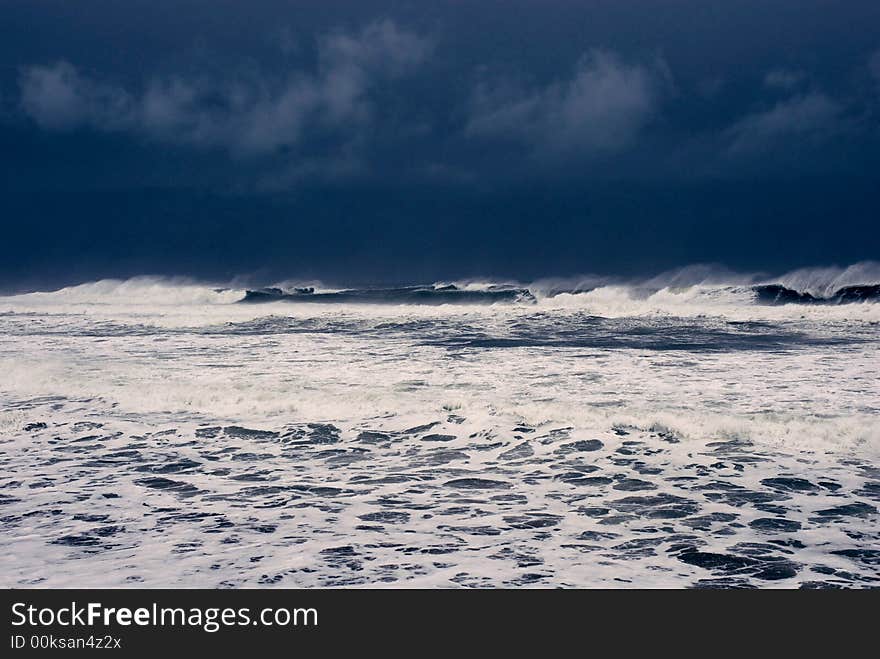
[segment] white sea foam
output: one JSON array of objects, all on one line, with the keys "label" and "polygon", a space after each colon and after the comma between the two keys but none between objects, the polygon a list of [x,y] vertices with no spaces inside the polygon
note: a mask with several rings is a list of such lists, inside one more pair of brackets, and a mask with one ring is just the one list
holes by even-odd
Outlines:
[{"label": "white sea foam", "polygon": [[[650,538],[676,548],[688,538],[706,551],[729,552],[736,542],[763,542],[762,519],[783,504],[811,548],[775,573],[758,561],[752,572],[788,586],[810,580],[798,560],[830,566],[853,579],[870,579],[871,568],[832,551],[864,547],[852,538],[869,539],[876,515],[869,512],[848,522],[815,522],[838,504],[868,504],[880,449],[880,392],[876,304],[756,306],[749,284],[686,283],[693,272],[654,288],[613,283],[562,294],[559,282],[537,291],[535,304],[453,305],[237,304],[245,289],[154,279],[99,283],[0,299],[0,432],[3,449],[2,499],[8,519],[0,549],[11,558],[2,585],[214,585],[360,585],[389,581],[411,585],[615,585],[678,586],[707,576],[698,554],[629,553],[625,540]],[[693,525],[660,532],[660,528],[714,513],[739,521],[724,534],[695,533]],[[813,489],[790,502],[765,484],[780,476],[804,478]],[[463,478],[503,483],[500,497],[447,488]],[[649,488],[645,498],[671,510],[632,512],[627,488]],[[571,442],[599,437],[604,447],[595,453],[569,454]],[[763,510],[718,489],[720,481],[753,497]],[[834,286],[862,275],[841,272],[832,276]],[[76,560],[76,570],[45,569]],[[206,535],[201,522],[224,521]],[[499,285],[471,281],[472,291]],[[49,508],[67,513],[41,517]]]},{"label": "white sea foam", "polygon": [[[560,294],[540,300],[537,306],[500,304],[485,307],[377,305],[228,304],[243,294],[186,284],[139,280],[130,282],[108,282],[5,299],[7,336],[1,357],[4,374],[3,391],[16,398],[48,395],[102,400],[120,409],[144,415],[187,412],[234,421],[288,414],[306,421],[348,421],[392,414],[409,418],[448,404],[463,406],[467,418],[481,420],[498,410],[529,423],[561,422],[592,428],[620,422],[646,428],[662,424],[687,437],[714,433],[825,443],[876,441],[876,425],[860,411],[874,412],[879,387],[871,375],[877,365],[875,343],[861,344],[865,332],[870,336],[879,305],[869,303],[826,307],[759,307],[749,303],[750,290],[691,287],[685,290],[662,289],[639,298],[629,288],[609,286],[578,294]],[[840,349],[825,345],[778,353],[735,351],[682,356],[678,351],[615,350],[537,347],[479,351],[453,359],[446,347],[423,345],[405,330],[407,323],[446,323],[444,331],[454,336],[457,324],[504,337],[509,324],[529,323],[534,314],[550,314],[554,322],[576,327],[583,313],[612,318],[654,316],[694,317],[706,327],[725,327],[726,320],[775,320],[806,333],[839,339],[858,333],[860,342]],[[289,320],[290,330],[236,334],[237,324]],[[198,328],[232,328],[229,334],[199,333]],[[337,324],[355,329],[345,332],[334,331]],[[403,329],[382,330],[393,322]],[[801,424],[813,431],[800,434]]]}]

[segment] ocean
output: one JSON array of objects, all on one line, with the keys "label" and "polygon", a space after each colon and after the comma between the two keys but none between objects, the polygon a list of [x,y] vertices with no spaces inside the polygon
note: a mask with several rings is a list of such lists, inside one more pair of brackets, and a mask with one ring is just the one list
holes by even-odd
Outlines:
[{"label": "ocean", "polygon": [[773,278],[686,271],[637,282],[588,278],[521,283],[461,281],[394,287],[329,287],[316,282],[281,282],[262,288],[151,277],[102,281],[0,298],[0,549],[4,556],[3,587],[344,587],[863,587],[880,585],[880,288],[874,263],[842,270],[807,270]]}]

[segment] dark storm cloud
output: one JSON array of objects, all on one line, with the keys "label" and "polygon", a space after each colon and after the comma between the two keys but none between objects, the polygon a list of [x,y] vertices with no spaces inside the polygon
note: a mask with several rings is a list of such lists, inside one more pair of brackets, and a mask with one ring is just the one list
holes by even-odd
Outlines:
[{"label": "dark storm cloud", "polygon": [[87,124],[101,130],[117,130],[128,124],[128,116],[131,111],[132,99],[124,90],[95,82],[81,77],[75,68],[67,62],[59,62],[54,65],[29,67],[23,71],[21,82],[21,106],[24,112],[42,128],[49,130],[71,130]]},{"label": "dark storm cloud", "polygon": [[875,1],[777,0],[771,12],[762,0],[545,0],[494,0],[418,3],[407,0],[254,0],[116,1],[7,0],[0,15],[0,216],[4,236],[0,282],[53,281],[155,272],[224,277],[248,272],[342,280],[446,278],[461,274],[523,276],[575,273],[648,271],[704,261],[722,262],[736,269],[779,270],[797,266],[880,258],[880,192],[880,4]]},{"label": "dark storm cloud", "polygon": [[467,135],[521,139],[540,152],[607,152],[625,148],[636,140],[639,132],[658,110],[661,95],[668,75],[661,61],[648,65],[626,64],[613,52],[596,50],[581,56],[570,77],[532,91],[504,89],[496,82],[483,83],[476,89],[473,114],[466,127]]},{"label": "dark storm cloud", "polygon": [[320,37],[318,44],[318,63],[316,72],[291,71],[273,79],[254,71],[228,78],[171,76],[151,78],[141,92],[87,77],[66,60],[47,66],[25,66],[21,76],[21,107],[43,129],[61,131],[86,127],[97,131],[129,133],[135,136],[203,147],[223,147],[238,155],[261,154],[298,144],[305,132],[344,128],[350,135],[368,123],[376,112],[368,96],[372,86],[381,80],[407,74],[422,62],[429,50],[429,41],[386,20],[370,24],[353,34],[340,31]]},{"label": "dark storm cloud", "polygon": [[816,142],[832,138],[838,132],[843,129],[842,120],[844,109],[840,103],[820,92],[812,92],[793,96],[778,102],[767,109],[750,114],[737,121],[727,132],[730,142],[729,151],[734,154],[739,154],[769,149],[788,139],[795,139],[804,142]]},{"label": "dark storm cloud", "polygon": [[[55,61],[18,63],[17,91],[21,113],[47,133],[75,133],[82,130],[185,148],[223,150],[235,157],[260,157],[249,169],[231,160],[227,185],[278,189],[317,177],[377,175],[476,180],[532,171],[526,156],[537,156],[543,176],[564,175],[569,162],[580,162],[583,174],[615,176],[663,176],[688,170],[740,176],[742,159],[761,155],[764,169],[776,163],[781,172],[803,161],[783,158],[785,149],[815,150],[843,135],[866,128],[853,118],[867,108],[849,107],[862,90],[822,87],[825,71],[792,64],[790,51],[772,57],[772,48],[752,65],[747,57],[715,70],[692,70],[713,51],[666,54],[682,47],[666,38],[635,48],[619,40],[630,26],[561,44],[539,41],[521,53],[509,53],[501,66],[490,51],[475,60],[483,41],[508,37],[486,32],[469,37],[465,24],[450,30],[453,13],[418,28],[389,17],[331,22],[297,32],[282,21],[263,27],[262,38],[239,50],[209,46],[207,36],[199,36],[200,47],[181,61],[179,71],[153,65],[126,73],[81,65],[74,49]],[[841,161],[839,153],[817,151],[810,165],[833,171]],[[506,28],[514,32],[542,19],[541,12],[528,8],[522,24]],[[719,52],[730,42],[752,38],[746,33],[719,36]],[[561,50],[546,61],[534,58],[541,48]],[[861,65],[874,72],[876,54],[867,54]],[[588,2],[579,17],[596,17]],[[228,21],[216,19],[222,26],[238,17],[230,8]],[[648,17],[636,21],[653,29]]]}]

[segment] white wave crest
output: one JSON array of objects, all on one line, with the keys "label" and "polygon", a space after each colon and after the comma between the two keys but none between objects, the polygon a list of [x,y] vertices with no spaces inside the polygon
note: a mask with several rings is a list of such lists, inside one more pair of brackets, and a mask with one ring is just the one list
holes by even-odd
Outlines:
[{"label": "white wave crest", "polygon": [[196,305],[227,304],[241,299],[245,290],[238,288],[212,286],[186,279],[143,276],[124,280],[108,279],[66,287],[58,290],[46,292],[35,292],[1,298],[7,302],[43,305],[47,304],[74,305],[118,304],[125,305]]},{"label": "white wave crest", "polygon": [[791,289],[822,297],[826,297],[843,287],[855,285],[867,285],[880,283],[880,262],[872,261],[866,261],[854,264],[844,268],[838,267],[812,268],[799,269],[788,273],[779,278],[777,282]]}]

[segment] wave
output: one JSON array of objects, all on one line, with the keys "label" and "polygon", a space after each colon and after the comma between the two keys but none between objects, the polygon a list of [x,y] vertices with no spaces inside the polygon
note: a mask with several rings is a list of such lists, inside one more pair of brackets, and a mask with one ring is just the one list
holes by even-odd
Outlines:
[{"label": "wave", "polygon": [[752,287],[758,302],[766,304],[836,304],[857,303],[880,300],[880,284],[845,286],[824,297],[788,288],[780,284],[771,284]]},{"label": "wave", "polygon": [[517,303],[535,303],[537,298],[526,288],[510,288],[503,286],[498,286],[481,289],[462,287],[452,284],[435,284],[428,286],[413,286],[389,288],[348,289],[330,292],[317,292],[311,287],[286,290],[274,287],[246,291],[245,296],[239,301],[246,303],[279,302],[357,304],[414,304],[418,305],[471,304],[492,304],[500,302]]},{"label": "wave", "polygon": [[[874,276],[864,263],[845,269],[803,270],[767,280],[760,275],[740,274],[707,266],[693,266],[640,281],[627,281],[588,276],[569,279],[547,279],[525,284],[518,282],[438,282],[433,284],[383,288],[354,288],[318,291],[313,287],[271,287],[247,290],[239,301],[245,303],[282,302],[309,303],[443,305],[512,303],[516,304],[561,303],[565,306],[590,305],[619,302],[646,302],[663,305],[702,304],[714,307],[721,305],[741,306],[754,304],[776,306],[789,304],[812,305],[836,305],[880,301],[880,268]],[[835,287],[836,283],[851,279],[858,272],[868,281]],[[792,285],[802,281],[803,289]]]},{"label": "wave", "polygon": [[530,282],[506,281],[446,281],[423,285],[405,285],[385,287],[326,287],[320,283],[286,282],[261,288],[247,288],[238,282],[214,285],[186,279],[143,276],[125,280],[104,280],[72,286],[53,291],[28,293],[0,298],[3,303],[16,310],[24,306],[40,308],[50,305],[190,306],[271,303],[275,302],[337,305],[440,306],[537,305],[548,309],[561,308],[580,309],[595,315],[637,315],[654,313],[684,315],[707,313],[727,314],[733,310],[794,306],[798,308],[870,304],[875,310],[880,299],[880,262],[862,262],[843,268],[823,268],[801,269],[777,276],[734,272],[721,266],[693,265],[639,280],[586,275],[568,278],[541,279]]},{"label": "wave", "polygon": [[1,298],[7,301],[38,305],[96,305],[111,304],[134,305],[201,305],[234,303],[241,299],[244,289],[231,286],[213,286],[183,278],[174,278],[151,276],[141,276],[124,280],[114,279],[107,279],[66,287],[52,291],[39,291]]}]

